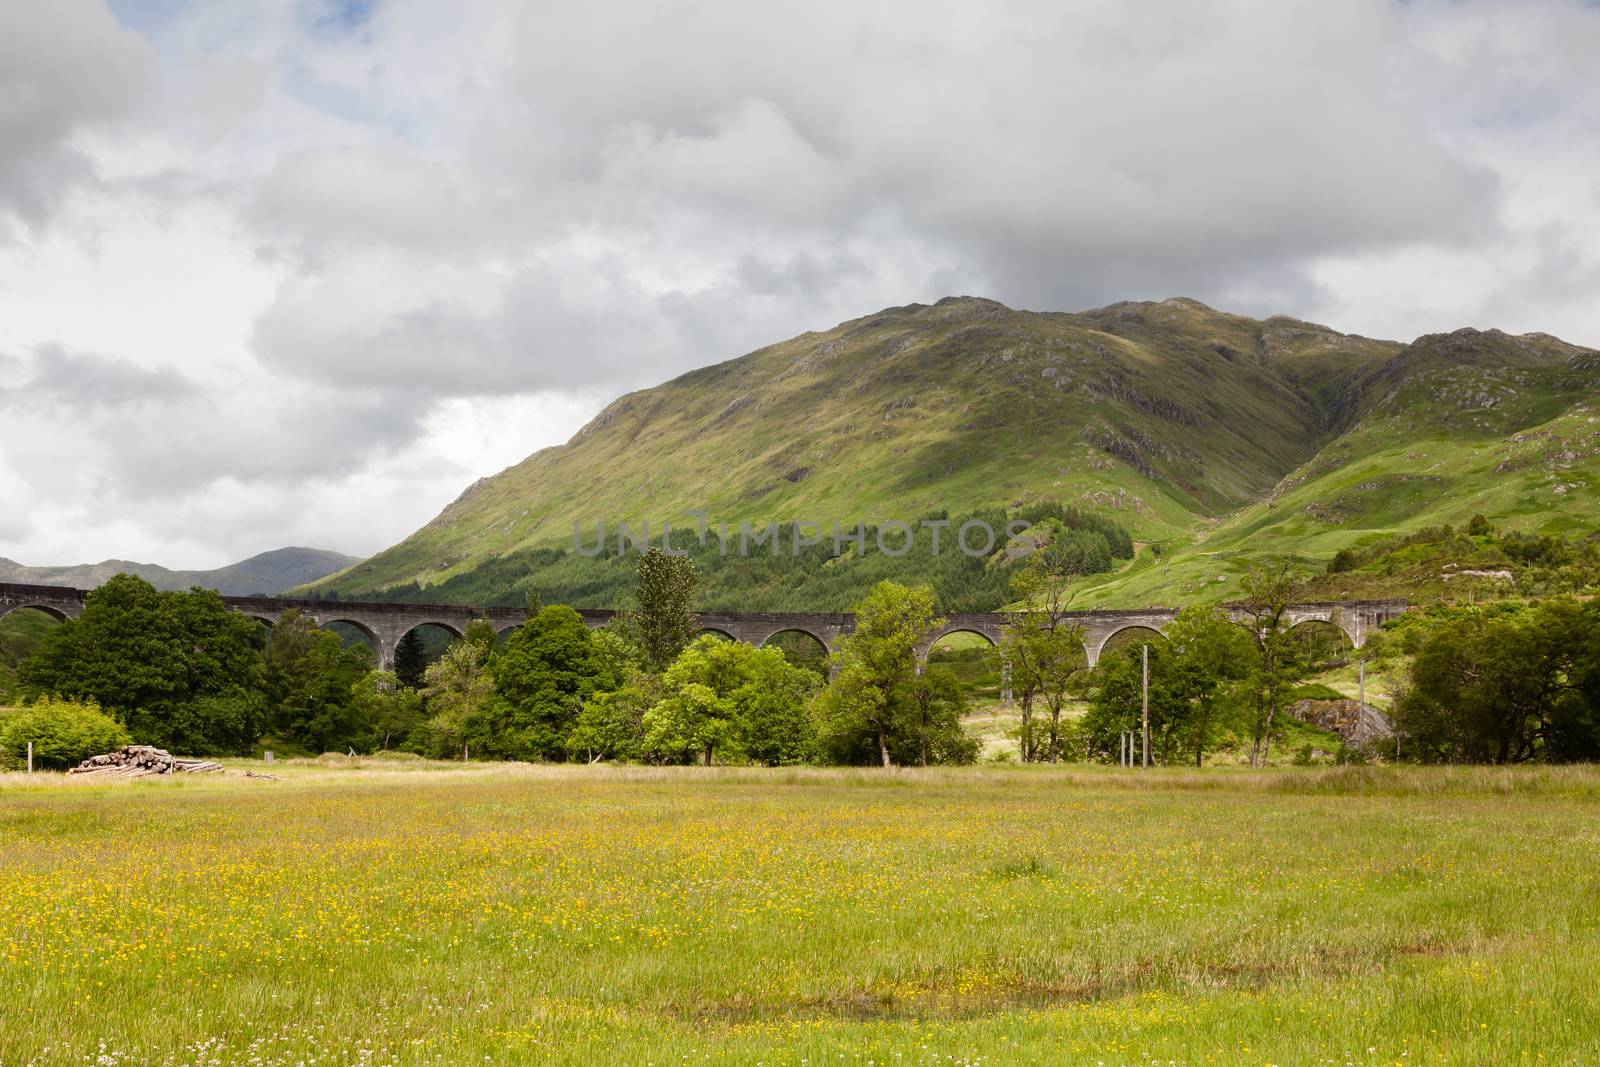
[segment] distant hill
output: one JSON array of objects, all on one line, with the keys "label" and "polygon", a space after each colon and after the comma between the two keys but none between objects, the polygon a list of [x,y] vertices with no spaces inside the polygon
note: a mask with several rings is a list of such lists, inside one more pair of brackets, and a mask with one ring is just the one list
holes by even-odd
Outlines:
[{"label": "distant hill", "polygon": [[49,567],[28,567],[0,557],[0,581],[93,588],[119,573],[135,574],[163,590],[181,590],[196,586],[214,589],[225,595],[274,595],[325,577],[361,561],[357,558],[331,551],[299,547],[290,547],[264,552],[243,561],[212,570],[172,570],[158,565],[122,560],[109,560],[96,564]]},{"label": "distant hill", "polygon": [[[1083,603],[1109,606],[1214,599],[1228,594],[1240,569],[1257,555],[1289,553],[1322,564],[1338,550],[1481,512],[1504,528],[1558,533],[1594,527],[1600,514],[1600,353],[1544,335],[1469,329],[1402,342],[1370,339],[1279,315],[1263,320],[1221,312],[1189,299],[1118,304],[1081,313],[1019,312],[989,300],[963,297],[890,309],[699,370],[617,400],[569,441],[478,483],[406,541],[314,586],[319,594],[517,601],[523,589],[583,604],[614,596],[628,563],[573,553],[574,522],[591,538],[597,521],[687,525],[686,510],[700,507],[715,521],[914,519],[940,510],[956,514],[1053,502],[1107,516],[1145,544],[1132,562],[1087,582]],[[811,579],[798,572],[765,606],[783,608]]]}]

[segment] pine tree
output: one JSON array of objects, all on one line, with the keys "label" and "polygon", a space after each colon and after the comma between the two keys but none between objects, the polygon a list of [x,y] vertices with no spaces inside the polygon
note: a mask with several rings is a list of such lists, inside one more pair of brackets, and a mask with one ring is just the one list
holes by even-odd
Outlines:
[{"label": "pine tree", "polygon": [[665,670],[689,643],[698,625],[695,602],[699,576],[695,564],[686,556],[671,555],[653,546],[639,560],[636,591],[637,608],[631,613],[632,627],[652,669],[657,672]]},{"label": "pine tree", "polygon": [[394,654],[394,672],[400,684],[409,689],[415,690],[421,687],[427,665],[424,647],[418,629],[414,628],[404,635],[397,645]]}]

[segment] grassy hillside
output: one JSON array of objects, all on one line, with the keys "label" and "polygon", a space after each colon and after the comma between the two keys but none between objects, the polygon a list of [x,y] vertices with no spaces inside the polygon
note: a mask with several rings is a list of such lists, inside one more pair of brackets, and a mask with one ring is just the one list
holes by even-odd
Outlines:
[{"label": "grassy hillside", "polygon": [[196,586],[214,589],[226,595],[276,594],[321,578],[359,562],[358,558],[326,550],[296,547],[267,551],[240,562],[210,570],[172,570],[159,565],[123,560],[109,560],[96,564],[30,567],[0,557],[0,581],[88,588],[96,587],[120,572],[137,575],[162,590],[183,590]]},{"label": "grassy hillside", "polygon": [[[849,524],[1059,503],[1108,516],[1148,546],[1127,566],[1089,581],[1088,602],[1110,606],[1200,600],[1226,595],[1233,575],[1257,554],[1289,552],[1321,565],[1338,549],[1478,513],[1526,530],[1589,529],[1600,515],[1591,480],[1600,472],[1600,424],[1589,411],[1600,390],[1600,355],[1547,337],[1466,330],[1403,344],[1357,337],[1282,316],[1261,320],[1219,312],[1191,300],[1120,304],[1079,314],[1019,312],[980,298],[954,298],[895,309],[812,333],[620,398],[570,441],[472,486],[440,516],[399,545],[315,586],[321,594],[472,600],[517,598],[523,588],[585,604],[626,582],[627,560],[586,560],[572,552],[575,522],[591,544],[600,522],[614,541],[617,522],[691,525],[690,508],[729,524],[806,520]],[[824,572],[815,570],[766,584],[773,609],[811,600]],[[826,575],[845,599],[870,568],[860,568],[859,581]]]},{"label": "grassy hillside", "polygon": [[9,705],[16,697],[16,669],[57,622],[54,618],[39,610],[25,609],[11,612],[0,618],[0,708]]},{"label": "grassy hillside", "polygon": [[1468,330],[1421,339],[1370,379],[1356,383],[1351,424],[1256,502],[1210,527],[1203,525],[1158,564],[1153,557],[1094,586],[1085,596],[1090,603],[1142,603],[1154,598],[1186,603],[1225,591],[1250,560],[1264,554],[1290,555],[1320,569],[1341,549],[1360,550],[1433,526],[1463,526],[1481,513],[1502,528],[1531,533],[1574,535],[1592,532],[1600,521],[1600,374],[1594,353],[1542,337],[1523,338]]}]

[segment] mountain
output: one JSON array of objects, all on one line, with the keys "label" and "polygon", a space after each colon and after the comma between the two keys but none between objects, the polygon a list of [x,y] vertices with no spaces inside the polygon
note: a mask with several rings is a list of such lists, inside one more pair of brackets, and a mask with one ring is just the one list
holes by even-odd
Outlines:
[{"label": "mountain", "polygon": [[212,570],[172,570],[158,565],[111,559],[97,564],[50,567],[28,567],[0,557],[0,581],[89,588],[96,587],[120,572],[142,577],[161,590],[181,590],[196,586],[215,589],[225,595],[277,594],[324,577],[360,562],[359,558],[325,550],[291,547],[267,551],[239,562]]},{"label": "mountain", "polygon": [[1280,315],[1263,320],[1218,311],[1190,299],[1122,303],[1081,313],[1019,312],[987,299],[961,297],[887,310],[777,344],[618,399],[569,441],[477,483],[406,541],[315,587],[324,594],[457,599],[512,598],[523,587],[566,600],[615,589],[626,560],[579,560],[574,551],[574,522],[592,542],[597,522],[689,525],[685,511],[702,508],[712,521],[839,520],[844,524],[1054,502],[1106,515],[1149,546],[1122,570],[1091,580],[1084,602],[1108,605],[1204,599],[1225,594],[1232,574],[1257,554],[1288,552],[1316,562],[1343,548],[1436,522],[1462,522],[1479,510],[1509,527],[1548,531],[1591,527],[1600,516],[1600,422],[1591,411],[1600,395],[1600,354],[1545,335],[1463,330],[1404,343],[1360,337]]}]

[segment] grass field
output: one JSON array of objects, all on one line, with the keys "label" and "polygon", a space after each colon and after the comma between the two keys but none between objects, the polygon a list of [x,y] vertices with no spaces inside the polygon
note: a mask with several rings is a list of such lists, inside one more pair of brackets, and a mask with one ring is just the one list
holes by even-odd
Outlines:
[{"label": "grass field", "polygon": [[95,784],[53,776],[0,776],[0,1063],[861,1063],[1348,1064],[1600,1062],[1600,770],[1301,769],[1148,773],[1015,767],[916,772],[401,766],[275,765],[284,781],[221,778]]}]

